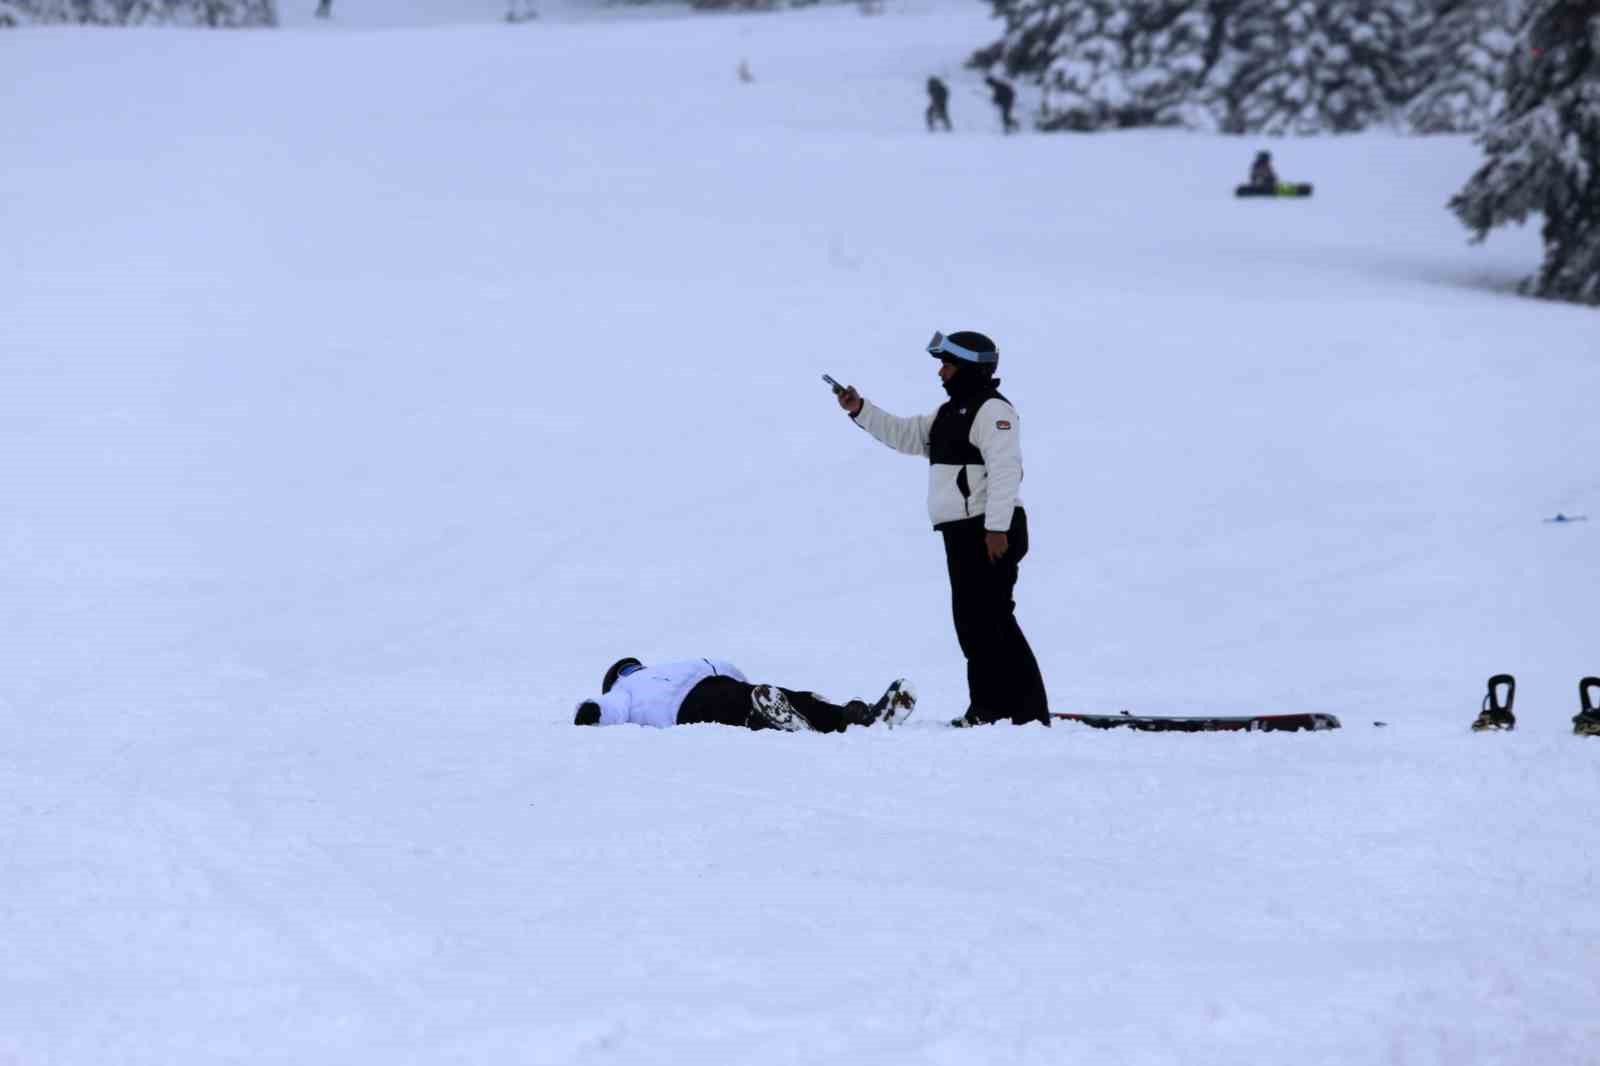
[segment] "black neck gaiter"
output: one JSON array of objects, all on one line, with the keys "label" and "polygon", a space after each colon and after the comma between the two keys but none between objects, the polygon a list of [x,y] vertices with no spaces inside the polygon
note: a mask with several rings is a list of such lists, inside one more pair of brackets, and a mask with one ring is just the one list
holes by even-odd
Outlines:
[{"label": "black neck gaiter", "polygon": [[990,370],[969,364],[959,365],[956,373],[947,381],[942,382],[942,386],[951,399],[958,402],[966,400],[997,387],[999,383]]}]

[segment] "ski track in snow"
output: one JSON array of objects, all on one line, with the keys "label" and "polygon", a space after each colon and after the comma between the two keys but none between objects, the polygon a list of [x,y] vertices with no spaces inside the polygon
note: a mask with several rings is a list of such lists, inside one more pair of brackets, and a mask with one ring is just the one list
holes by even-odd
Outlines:
[{"label": "ski track in snow", "polygon": [[[1255,141],[1164,133],[1004,138],[964,56],[998,31],[980,5],[917,1],[870,20],[843,6],[756,17],[549,4],[532,25],[499,26],[499,0],[339,0],[325,25],[307,0],[277,33],[33,30],[0,34],[7,194],[0,203],[0,476],[10,508],[0,544],[0,1064],[893,1063],[1340,1064],[1600,1063],[1600,918],[1595,913],[1599,744],[1568,735],[1578,677],[1598,672],[1596,527],[1542,520],[1597,511],[1596,313],[1514,296],[1539,254],[1532,227],[1472,247],[1443,205],[1476,164],[1469,140],[1367,135],[1274,143],[1285,179],[1316,181],[1309,202],[1235,202]],[[817,377],[827,371],[897,414],[931,410],[940,399],[925,337],[967,327],[999,338],[1005,388],[1021,411],[1032,536],[1018,606],[1059,710],[1186,714],[1325,710],[1346,728],[1319,735],[1152,735],[1081,728],[948,730],[966,702],[938,544],[922,520],[923,470],[850,427]],[[919,712],[904,728],[821,737],[696,728],[573,730],[570,709],[621,656],[725,655],[758,680],[870,698],[901,674],[916,681]],[[1486,676],[1519,677],[1516,733],[1468,735]],[[951,82],[954,135],[919,128],[928,74]]]}]

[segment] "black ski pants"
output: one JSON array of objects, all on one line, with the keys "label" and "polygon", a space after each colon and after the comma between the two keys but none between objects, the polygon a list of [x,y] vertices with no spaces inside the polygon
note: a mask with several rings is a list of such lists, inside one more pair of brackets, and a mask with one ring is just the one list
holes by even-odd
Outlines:
[{"label": "black ski pants", "polygon": [[1017,724],[1036,721],[1049,725],[1048,698],[1037,661],[1014,615],[1014,591],[1021,563],[1029,548],[1026,514],[1021,507],[1014,510],[1007,554],[992,563],[988,558],[983,517],[941,525],[952,595],[952,610],[957,637],[966,660],[970,702],[965,721],[972,724],[1009,720]]},{"label": "black ski pants", "polygon": [[[751,695],[756,685],[721,676],[713,676],[700,681],[688,693],[677,715],[678,725],[710,723],[759,729],[765,726],[751,722],[753,707]],[[781,689],[793,707],[819,732],[842,732],[851,723],[844,708],[827,702],[814,693]]]}]

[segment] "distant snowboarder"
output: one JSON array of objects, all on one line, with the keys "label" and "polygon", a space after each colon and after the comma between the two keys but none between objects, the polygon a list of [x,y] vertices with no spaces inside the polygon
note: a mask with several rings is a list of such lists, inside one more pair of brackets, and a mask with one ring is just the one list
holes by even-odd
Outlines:
[{"label": "distant snowboarder", "polygon": [[1309,183],[1290,183],[1281,181],[1274,168],[1271,153],[1261,150],[1253,160],[1247,182],[1235,188],[1235,195],[1239,197],[1266,198],[1305,198],[1313,195],[1314,187]]},{"label": "distant snowboarder", "polygon": [[1263,191],[1276,190],[1279,180],[1272,163],[1271,153],[1262,150],[1256,156],[1251,166],[1248,184],[1249,188],[1258,189]]},{"label": "distant snowboarder", "polygon": [[1008,134],[1020,128],[1012,116],[1012,110],[1015,100],[1015,90],[1009,83],[989,75],[985,80],[991,89],[993,101],[1000,111],[1003,125],[1003,132]]},{"label": "distant snowboarder", "polygon": [[725,660],[695,659],[647,666],[635,657],[623,657],[605,671],[599,699],[585,700],[578,705],[573,724],[581,726],[632,724],[659,727],[694,724],[720,724],[759,730],[842,732],[850,726],[895,725],[907,718],[915,707],[915,694],[907,680],[895,680],[873,705],[858,699],[839,706],[814,693],[789,690],[768,684],[753,685],[737,667]]},{"label": "distant snowboarder", "polygon": [[927,84],[927,90],[930,102],[925,115],[928,131],[935,131],[940,123],[946,131],[950,131],[952,127],[947,111],[947,105],[949,93],[948,87],[938,77],[929,77]]}]

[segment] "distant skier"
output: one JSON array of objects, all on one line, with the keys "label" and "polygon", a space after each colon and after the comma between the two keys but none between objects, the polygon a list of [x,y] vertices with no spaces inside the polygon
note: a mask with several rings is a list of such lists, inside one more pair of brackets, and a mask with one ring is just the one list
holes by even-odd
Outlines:
[{"label": "distant skier", "polygon": [[579,703],[573,724],[581,726],[631,724],[659,727],[694,724],[720,724],[757,730],[841,732],[850,726],[896,725],[912,714],[916,697],[908,681],[897,679],[873,705],[853,699],[840,707],[815,693],[789,690],[768,684],[753,685],[737,667],[725,660],[695,659],[647,666],[635,657],[623,657],[604,672],[600,697]]},{"label": "distant skier", "polygon": [[1279,184],[1279,180],[1272,163],[1271,153],[1262,150],[1256,156],[1251,166],[1248,184],[1251,188],[1267,191],[1276,190]]},{"label": "distant skier", "polygon": [[1020,128],[1012,116],[1012,110],[1015,100],[1015,90],[1009,83],[989,75],[985,80],[991,89],[993,101],[1000,111],[1003,125],[1003,131],[1008,134]]},{"label": "distant skier", "polygon": [[748,84],[754,82],[753,74],[746,60],[741,59],[736,70],[736,76],[740,82]]},{"label": "distant skier", "polygon": [[935,131],[940,123],[946,131],[950,131],[952,127],[947,111],[947,105],[949,93],[948,87],[938,77],[929,77],[927,84],[927,90],[930,102],[925,115],[928,131]]},{"label": "distant skier", "polygon": [[853,386],[837,389],[837,401],[861,429],[895,451],[924,458],[929,463],[928,512],[933,529],[943,537],[956,635],[967,664],[970,704],[957,726],[1001,722],[1050,724],[1047,694],[1038,663],[1015,617],[1014,591],[1021,561],[1029,551],[1028,521],[1018,493],[1023,475],[1019,415],[999,390],[997,345],[982,333],[963,331],[948,336],[936,332],[925,351],[939,361],[939,378],[949,399],[933,413],[908,417],[894,416],[864,399]]}]

